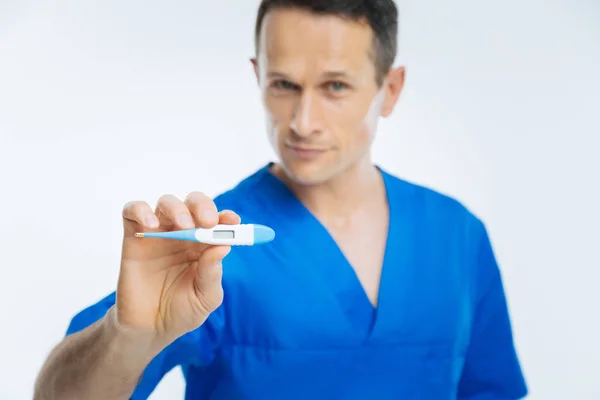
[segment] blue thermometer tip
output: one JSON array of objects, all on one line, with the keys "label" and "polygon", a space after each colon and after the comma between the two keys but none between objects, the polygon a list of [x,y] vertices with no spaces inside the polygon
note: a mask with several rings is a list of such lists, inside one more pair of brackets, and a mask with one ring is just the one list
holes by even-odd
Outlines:
[{"label": "blue thermometer tip", "polygon": [[275,238],[275,232],[272,228],[262,225],[258,225],[254,224],[254,244],[262,244],[267,243],[271,241]]}]

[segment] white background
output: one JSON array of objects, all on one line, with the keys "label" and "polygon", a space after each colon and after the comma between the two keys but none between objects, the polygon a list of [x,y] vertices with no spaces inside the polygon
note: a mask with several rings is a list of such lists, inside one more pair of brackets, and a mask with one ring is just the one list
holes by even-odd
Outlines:
[{"label": "white background", "polygon": [[[154,203],[162,193],[184,194],[197,189],[215,196],[273,158],[264,134],[263,113],[249,60],[253,51],[253,25],[258,1],[48,1],[0,0],[0,160],[1,260],[0,399],[31,399],[33,381],[46,355],[62,337],[73,313],[113,291],[118,271],[122,205],[138,198]],[[394,116],[382,123],[374,151],[376,162],[392,173],[457,197],[487,223],[504,276],[518,349],[531,392],[530,400],[599,400],[600,330],[599,182],[600,86],[600,2],[596,0],[417,0],[399,2],[402,14],[399,63],[407,65],[407,85]],[[183,381],[177,369],[160,384],[153,399],[177,399],[183,397]]]}]

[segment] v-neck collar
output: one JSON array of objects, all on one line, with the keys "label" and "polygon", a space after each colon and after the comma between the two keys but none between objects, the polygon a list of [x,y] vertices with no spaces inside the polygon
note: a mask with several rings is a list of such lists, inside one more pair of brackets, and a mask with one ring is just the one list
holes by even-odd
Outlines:
[{"label": "v-neck collar", "polygon": [[[303,204],[283,181],[271,172],[272,163],[268,163],[259,173],[261,179],[266,180],[266,185],[260,187],[268,190],[265,195],[274,196],[276,200],[273,204],[277,206],[277,213],[281,213],[282,219],[287,223],[278,227],[279,233],[293,235],[293,231],[299,227],[309,233],[303,237],[303,249],[309,250],[304,256],[309,258],[319,269],[319,275],[323,278],[325,286],[332,290],[334,296],[358,340],[363,342],[368,341],[377,330],[383,316],[388,311],[388,302],[392,300],[386,291],[395,290],[392,283],[388,282],[388,277],[393,271],[396,258],[394,240],[398,237],[396,218],[397,194],[390,175],[380,167],[376,166],[383,178],[389,210],[389,223],[380,281],[377,308],[372,305],[353,267],[333,237],[316,216]],[[327,253],[327,265],[323,265],[322,250]],[[298,225],[293,224],[297,221]]]}]

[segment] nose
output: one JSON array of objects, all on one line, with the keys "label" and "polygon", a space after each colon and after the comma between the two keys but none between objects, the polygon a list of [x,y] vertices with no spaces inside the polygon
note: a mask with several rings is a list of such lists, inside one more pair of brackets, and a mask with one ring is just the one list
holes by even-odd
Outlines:
[{"label": "nose", "polygon": [[293,118],[290,124],[290,128],[298,135],[302,137],[307,137],[311,135],[320,133],[323,129],[323,110],[318,98],[315,94],[309,91],[304,91],[300,96]]}]

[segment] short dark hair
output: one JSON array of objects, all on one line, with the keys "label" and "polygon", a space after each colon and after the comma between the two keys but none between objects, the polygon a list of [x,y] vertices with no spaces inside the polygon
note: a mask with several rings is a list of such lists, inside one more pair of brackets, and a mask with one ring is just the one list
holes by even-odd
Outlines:
[{"label": "short dark hair", "polygon": [[397,51],[398,11],[393,0],[262,0],[258,10],[255,28],[255,44],[257,55],[259,50],[259,39],[264,18],[269,11],[276,8],[294,8],[306,10],[316,14],[329,15],[336,15],[356,21],[366,21],[372,29],[374,35],[373,56],[376,68],[376,83],[381,84],[395,60]]}]

